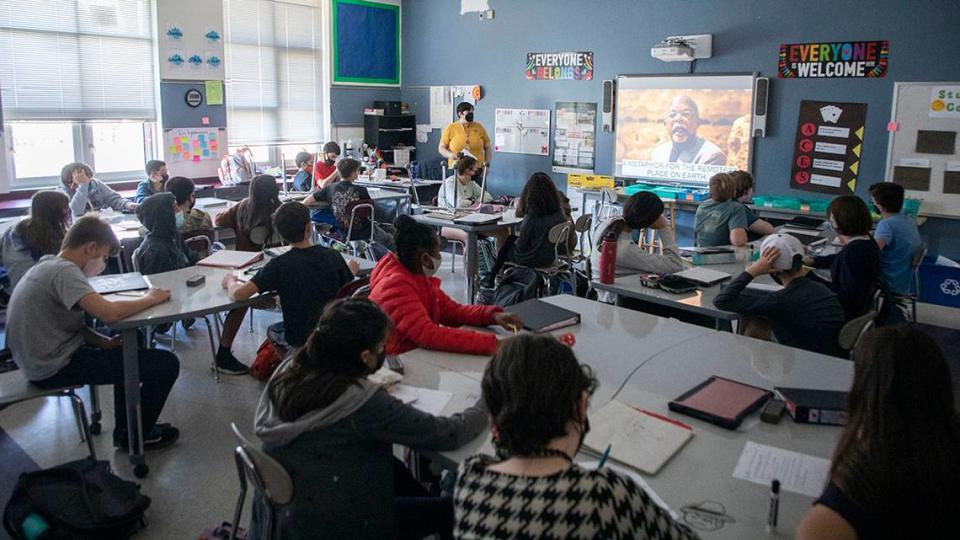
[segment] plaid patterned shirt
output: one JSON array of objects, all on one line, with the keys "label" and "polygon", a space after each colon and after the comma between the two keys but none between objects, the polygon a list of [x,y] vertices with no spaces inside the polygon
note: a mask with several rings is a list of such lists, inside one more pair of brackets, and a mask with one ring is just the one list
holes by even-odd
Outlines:
[{"label": "plaid patterned shirt", "polygon": [[588,470],[576,465],[556,474],[542,477],[513,476],[486,470],[495,460],[489,456],[479,455],[466,460],[461,466],[454,495],[455,509],[455,537],[462,539],[508,538],[531,539],[603,538],[608,539],[695,539],[697,535],[676,522],[630,479],[610,469]]}]

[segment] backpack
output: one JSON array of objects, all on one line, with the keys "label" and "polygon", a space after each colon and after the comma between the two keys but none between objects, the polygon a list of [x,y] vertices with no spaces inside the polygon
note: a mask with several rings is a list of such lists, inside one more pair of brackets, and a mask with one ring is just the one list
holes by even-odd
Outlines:
[{"label": "backpack", "polygon": [[270,337],[266,337],[259,347],[254,361],[250,367],[250,374],[255,378],[262,381],[268,381],[276,369],[282,361],[285,354],[286,350],[281,351],[282,347],[276,345]]},{"label": "backpack", "polygon": [[112,473],[108,462],[85,458],[47,469],[21,474],[4,512],[3,523],[8,534],[15,539],[37,538],[52,539],[127,539],[146,525],[144,513],[151,503],[150,498],[140,493],[139,484],[121,479]]},{"label": "backpack", "polygon": [[493,296],[493,304],[502,307],[507,307],[531,299],[538,298],[542,291],[543,281],[539,272],[532,268],[521,266],[510,266],[505,270]]}]

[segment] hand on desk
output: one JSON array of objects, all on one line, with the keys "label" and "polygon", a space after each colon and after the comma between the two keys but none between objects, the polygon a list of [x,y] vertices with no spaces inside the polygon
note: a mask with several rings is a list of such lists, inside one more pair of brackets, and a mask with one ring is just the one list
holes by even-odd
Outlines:
[{"label": "hand on desk", "polygon": [[515,314],[507,312],[499,312],[494,315],[494,323],[510,331],[516,332],[523,328],[523,323],[519,316]]},{"label": "hand on desk", "polygon": [[221,284],[224,289],[229,289],[235,283],[239,282],[238,278],[231,272],[223,277]]},{"label": "hand on desk", "polygon": [[171,291],[167,289],[158,288],[150,288],[143,298],[150,300],[150,305],[156,305],[168,301],[171,297]]}]

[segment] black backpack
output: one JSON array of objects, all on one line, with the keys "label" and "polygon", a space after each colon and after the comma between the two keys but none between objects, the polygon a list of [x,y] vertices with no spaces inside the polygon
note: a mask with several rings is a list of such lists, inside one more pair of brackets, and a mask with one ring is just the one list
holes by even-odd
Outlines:
[{"label": "black backpack", "polygon": [[11,537],[18,540],[27,538],[22,524],[29,519],[28,528],[38,521],[50,527],[36,538],[44,540],[77,539],[126,539],[145,526],[144,513],[151,503],[150,498],[141,494],[138,484],[121,479],[110,471],[109,463],[86,458],[47,469],[21,474],[4,512],[3,519],[4,528]]},{"label": "black backpack", "polygon": [[543,290],[543,278],[537,270],[522,266],[511,266],[506,269],[493,295],[493,304],[505,308],[530,299],[539,298]]}]

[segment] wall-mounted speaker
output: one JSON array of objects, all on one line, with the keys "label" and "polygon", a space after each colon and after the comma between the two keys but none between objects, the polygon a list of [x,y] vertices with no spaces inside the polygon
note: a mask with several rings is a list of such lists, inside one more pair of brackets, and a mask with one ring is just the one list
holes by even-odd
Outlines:
[{"label": "wall-mounted speaker", "polygon": [[766,132],[769,86],[769,78],[757,78],[755,81],[754,96],[754,109],[752,117],[752,133],[753,137],[765,137]]},{"label": "wall-mounted speaker", "polygon": [[603,87],[602,110],[602,130],[606,133],[612,133],[614,130],[614,114],[616,87],[614,80],[603,80]]}]

